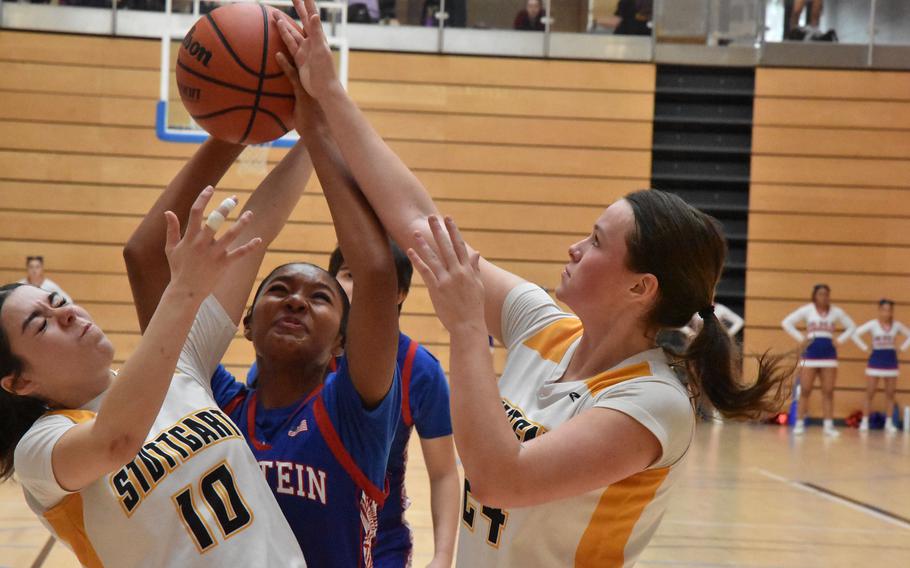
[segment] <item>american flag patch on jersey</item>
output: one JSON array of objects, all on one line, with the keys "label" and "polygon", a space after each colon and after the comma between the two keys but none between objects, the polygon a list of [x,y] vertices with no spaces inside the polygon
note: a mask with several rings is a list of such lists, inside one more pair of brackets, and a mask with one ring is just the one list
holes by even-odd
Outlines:
[{"label": "american flag patch on jersey", "polygon": [[288,434],[291,437],[295,437],[297,434],[308,431],[308,427],[307,420],[304,418],[297,427],[289,431]]}]

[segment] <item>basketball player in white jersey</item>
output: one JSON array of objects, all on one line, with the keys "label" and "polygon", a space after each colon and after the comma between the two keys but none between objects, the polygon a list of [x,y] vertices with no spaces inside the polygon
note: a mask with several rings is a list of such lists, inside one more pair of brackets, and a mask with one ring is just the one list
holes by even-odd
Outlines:
[{"label": "basketball player in white jersey", "polygon": [[305,566],[302,553],[239,429],[217,408],[210,386],[211,375],[234,336],[266,247],[275,237],[301,195],[312,168],[304,147],[294,147],[253,194],[241,219],[217,241],[214,232],[228,211],[229,201],[203,226],[202,213],[214,190],[205,188],[193,206],[183,240],[176,216],[168,211],[167,250],[171,278],[136,350],[116,377],[110,369],[114,347],[85,311],[33,286],[14,285],[0,292],[0,386],[0,414],[5,418],[0,440],[0,475],[7,477],[15,470],[29,505],[56,537],[68,544],[84,566]]},{"label": "basketball player in white jersey", "polygon": [[910,345],[910,329],[900,322],[894,320],[894,302],[887,299],[881,299],[878,304],[879,318],[868,321],[857,328],[852,336],[853,341],[866,353],[870,349],[862,340],[862,336],[868,333],[872,336],[872,350],[867,365],[866,372],[868,384],[864,401],[863,414],[859,429],[862,432],[868,431],[872,400],[876,392],[879,378],[883,378],[885,385],[885,413],[886,419],[884,428],[887,433],[894,433],[898,431],[893,421],[893,413],[898,371],[898,358],[895,346],[897,334],[902,334],[907,338],[899,349],[904,352]]},{"label": "basketball player in white jersey", "polygon": [[[732,343],[713,312],[713,291],[723,268],[725,248],[718,224],[672,195],[656,191],[635,192],[611,206],[597,219],[589,237],[569,247],[569,259],[556,294],[579,315],[563,313],[543,289],[483,259],[463,243],[452,220],[443,224],[428,192],[372,128],[339,83],[313,0],[294,2],[304,22],[306,38],[286,25],[280,29],[295,58],[302,84],[324,109],[331,131],[362,190],[396,242],[407,249],[429,289],[437,314],[451,334],[451,400],[455,440],[467,475],[457,562],[461,566],[476,568],[500,566],[632,566],[655,531],[690,444],[695,422],[690,390],[672,372],[668,358],[655,344],[658,329],[682,327],[697,310],[706,322],[684,357],[695,386],[729,416],[751,416],[777,406],[768,402],[788,377],[763,363],[758,383],[744,388],[733,374]],[[498,339],[510,350],[506,368],[497,385],[487,335]]]},{"label": "basketball player in white jersey", "polygon": [[[793,435],[802,435],[805,430],[805,418],[808,411],[808,404],[815,378],[820,377],[823,395],[823,433],[831,438],[840,436],[833,423],[833,398],[838,366],[837,352],[833,342],[833,336],[839,323],[845,329],[836,340],[838,344],[842,344],[848,340],[855,329],[855,322],[840,308],[830,303],[830,288],[825,284],[819,284],[813,287],[812,302],[799,308],[784,318],[781,325],[786,332],[799,342],[809,341],[800,358],[799,385],[800,393],[796,420]],[[806,337],[799,331],[796,326],[801,323],[805,323]]]}]

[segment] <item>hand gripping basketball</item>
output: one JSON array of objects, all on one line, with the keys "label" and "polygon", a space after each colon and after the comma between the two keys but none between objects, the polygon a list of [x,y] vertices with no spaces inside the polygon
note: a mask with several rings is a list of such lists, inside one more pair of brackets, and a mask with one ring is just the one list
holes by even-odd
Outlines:
[{"label": "hand gripping basketball", "polygon": [[334,88],[340,86],[335,70],[335,64],[326,38],[324,33],[315,0],[294,0],[294,6],[301,18],[303,26],[302,32],[283,20],[278,22],[278,29],[298,71],[300,81],[307,93],[317,99],[330,96]]}]

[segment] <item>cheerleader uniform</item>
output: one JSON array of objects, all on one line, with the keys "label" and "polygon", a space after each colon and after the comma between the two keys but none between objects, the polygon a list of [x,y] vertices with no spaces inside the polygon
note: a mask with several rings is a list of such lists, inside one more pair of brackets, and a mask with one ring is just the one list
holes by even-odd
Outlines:
[{"label": "cheerleader uniform", "polygon": [[855,324],[849,316],[841,309],[835,306],[831,306],[825,315],[820,314],[813,302],[801,307],[790,314],[782,321],[782,327],[786,332],[799,342],[803,342],[805,338],[796,328],[796,324],[804,321],[806,328],[806,334],[810,342],[801,356],[801,366],[815,368],[834,368],[838,366],[836,349],[832,340],[836,326],[839,322],[846,330],[837,338],[837,343],[842,344],[851,336],[856,328]]},{"label": "cheerleader uniform", "polygon": [[902,333],[908,338],[901,347],[901,351],[906,350],[910,345],[910,329],[900,322],[894,321],[887,330],[878,319],[873,319],[858,327],[852,337],[853,341],[864,351],[868,351],[868,346],[862,341],[861,336],[867,333],[871,333],[873,339],[872,344],[872,351],[867,364],[866,375],[872,377],[879,377],[894,378],[898,376],[898,363],[897,352],[895,348],[895,342],[897,334]]}]

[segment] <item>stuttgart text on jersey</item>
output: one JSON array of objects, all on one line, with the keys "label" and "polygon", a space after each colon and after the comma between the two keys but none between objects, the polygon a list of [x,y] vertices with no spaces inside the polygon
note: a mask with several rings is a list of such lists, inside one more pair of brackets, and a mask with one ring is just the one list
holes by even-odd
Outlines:
[{"label": "stuttgart text on jersey", "polygon": [[194,412],[163,431],[153,440],[146,443],[135,459],[110,476],[110,481],[125,514],[130,517],[144,500],[166,476],[204,450],[224,440],[233,439],[243,440],[243,436],[230,419],[219,410],[214,408],[207,408]]},{"label": "stuttgart text on jersey", "polygon": [[503,397],[502,402],[511,426],[517,437],[522,442],[529,441],[546,432],[546,427],[536,423],[525,417],[524,412],[518,407]]}]

